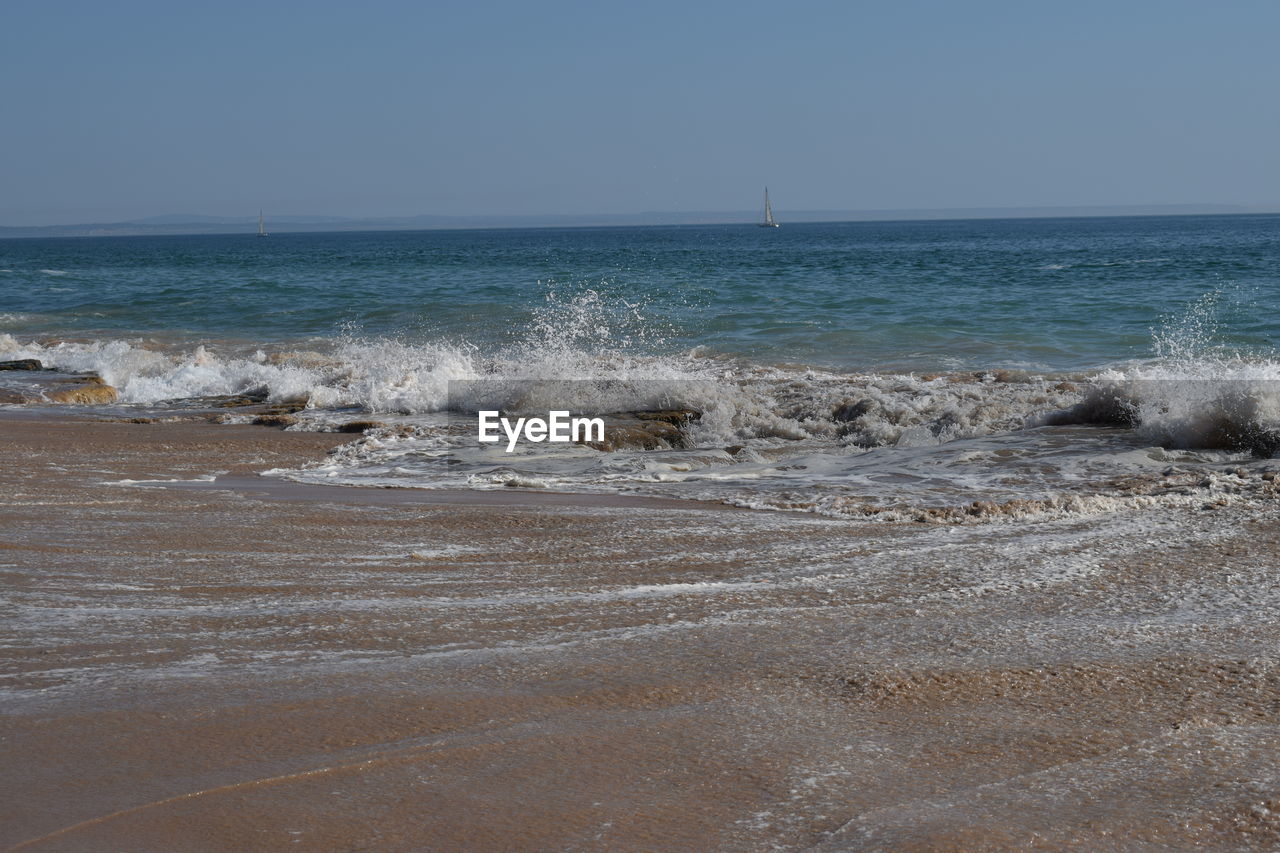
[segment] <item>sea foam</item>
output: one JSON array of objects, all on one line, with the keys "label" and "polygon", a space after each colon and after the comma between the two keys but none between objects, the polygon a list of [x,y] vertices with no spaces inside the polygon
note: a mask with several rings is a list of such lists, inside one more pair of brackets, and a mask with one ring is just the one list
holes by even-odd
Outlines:
[{"label": "sea foam", "polygon": [[1170,448],[1242,450],[1268,458],[1280,450],[1280,361],[1274,352],[1245,352],[1222,343],[1219,318],[1223,301],[1222,291],[1216,290],[1193,302],[1186,311],[1170,317],[1153,334],[1154,358],[1102,370],[1093,377],[1081,402],[1065,411],[1047,414],[1037,421],[1046,424],[1084,423],[1129,427],[1151,443]]}]

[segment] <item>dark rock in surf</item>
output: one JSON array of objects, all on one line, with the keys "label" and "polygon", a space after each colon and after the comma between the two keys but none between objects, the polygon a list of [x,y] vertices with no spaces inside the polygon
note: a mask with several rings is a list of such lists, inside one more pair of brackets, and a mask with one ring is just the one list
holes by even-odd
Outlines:
[{"label": "dark rock in surf", "polygon": [[260,407],[256,412],[261,415],[290,415],[303,410],[306,408],[306,400],[301,401],[291,400]]},{"label": "dark rock in surf", "polygon": [[629,416],[644,421],[661,421],[675,426],[679,426],[698,421],[702,413],[692,410],[682,409],[670,410],[639,411],[623,413],[619,416]]},{"label": "dark rock in surf", "polygon": [[252,389],[238,394],[221,397],[202,398],[208,400],[210,405],[221,408],[229,408],[260,404],[266,402],[269,393],[266,387]]},{"label": "dark rock in surf", "polygon": [[671,410],[639,411],[609,414],[601,416],[604,421],[604,441],[580,442],[600,451],[676,449],[688,447],[688,441],[683,427],[700,419],[702,413],[692,410]]},{"label": "dark rock in surf", "polygon": [[268,397],[268,390],[265,386],[234,394],[222,395],[210,395],[168,399],[163,401],[161,405],[178,406],[185,408],[236,408],[259,405],[265,403]]},{"label": "dark rock in surf", "polygon": [[19,359],[21,360],[0,361],[0,370],[19,370],[38,371],[44,369],[42,364],[39,360],[33,359]]},{"label": "dark rock in surf", "polygon": [[297,423],[298,419],[290,414],[279,413],[281,414],[265,414],[259,415],[253,418],[252,423],[256,425],[271,426],[284,428]]},{"label": "dark rock in surf", "polygon": [[836,422],[848,423],[864,415],[873,408],[873,403],[869,400],[864,399],[856,401],[847,401],[838,406],[833,410],[832,417]]},{"label": "dark rock in surf", "polygon": [[103,384],[100,380],[96,383],[92,383],[65,388],[49,392],[46,397],[50,402],[86,405],[113,403],[119,398],[115,387]]},{"label": "dark rock in surf", "polygon": [[384,422],[368,420],[363,421],[352,421],[339,425],[336,429],[337,432],[346,433],[363,433],[369,430],[385,428],[387,426]]}]

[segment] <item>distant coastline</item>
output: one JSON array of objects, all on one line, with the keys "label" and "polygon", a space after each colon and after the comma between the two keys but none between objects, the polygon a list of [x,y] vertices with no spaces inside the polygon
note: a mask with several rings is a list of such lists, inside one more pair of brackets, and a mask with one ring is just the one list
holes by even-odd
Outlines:
[{"label": "distant coastline", "polygon": [[[636,214],[420,216],[369,218],[291,215],[266,218],[271,233],[415,230],[465,230],[470,229],[749,224],[758,220],[758,211],[701,211],[697,212],[641,212]],[[1170,216],[1271,214],[1280,212],[1280,204],[1269,206],[1185,204],[1181,205],[1147,205],[848,210],[781,210],[776,213],[781,222],[858,222],[924,220]],[[228,217],[176,214],[118,222],[63,224],[31,226],[0,226],[0,238],[230,234],[257,233],[258,216]]]}]

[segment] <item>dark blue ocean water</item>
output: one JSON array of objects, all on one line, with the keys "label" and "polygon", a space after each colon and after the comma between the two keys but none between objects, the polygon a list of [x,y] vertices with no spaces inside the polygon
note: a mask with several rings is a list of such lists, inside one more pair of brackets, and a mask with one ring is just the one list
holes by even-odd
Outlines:
[{"label": "dark blue ocean water", "polygon": [[443,339],[486,348],[522,339],[537,323],[556,322],[547,307],[591,300],[602,328],[593,330],[615,347],[656,354],[700,348],[764,363],[790,363],[860,370],[974,368],[1081,369],[1153,354],[1152,330],[1212,293],[1216,341],[1247,350],[1272,351],[1280,342],[1280,215],[924,222],[788,224],[776,231],[748,225],[357,233],[0,240],[0,331],[21,338],[63,336],[280,343],[319,337],[395,338],[411,344]]}]

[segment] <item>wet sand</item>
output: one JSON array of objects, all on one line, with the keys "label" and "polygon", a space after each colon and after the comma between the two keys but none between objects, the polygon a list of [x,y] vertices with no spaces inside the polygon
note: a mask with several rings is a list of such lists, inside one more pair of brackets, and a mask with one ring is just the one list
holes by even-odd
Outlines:
[{"label": "wet sand", "polygon": [[487,493],[483,498],[273,485],[253,479],[257,470],[302,464],[352,436],[280,432],[267,427],[89,422],[5,415],[0,421],[0,572],[4,573],[0,765],[0,842],[19,850],[752,850],[1275,849],[1280,843],[1280,506],[1264,502],[1228,507],[1168,508],[1062,520],[961,525],[873,524],[691,504]]}]

